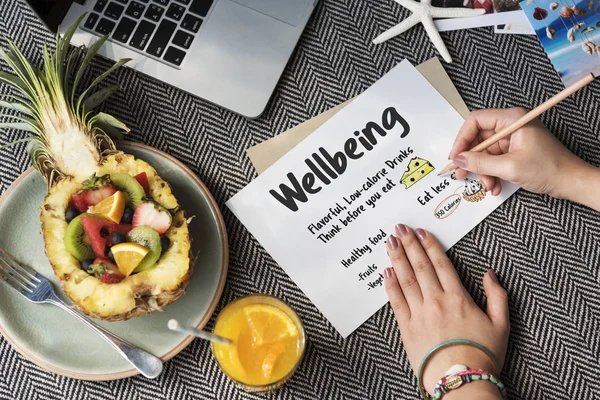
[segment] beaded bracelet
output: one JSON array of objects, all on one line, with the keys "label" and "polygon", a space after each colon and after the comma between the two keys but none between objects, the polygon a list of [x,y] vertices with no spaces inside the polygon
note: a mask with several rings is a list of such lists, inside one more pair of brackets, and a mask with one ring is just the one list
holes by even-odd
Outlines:
[{"label": "beaded bracelet", "polygon": [[423,374],[425,365],[431,356],[443,348],[454,345],[459,345],[459,344],[472,346],[480,350],[486,354],[492,361],[495,367],[498,372],[500,370],[499,365],[493,353],[488,349],[484,346],[480,344],[470,340],[462,339],[452,339],[440,343],[432,348],[426,353],[421,362],[418,371],[417,375],[418,385],[421,395],[423,399],[428,400],[432,398],[426,391],[422,383]]},{"label": "beaded bracelet", "polygon": [[465,384],[480,380],[483,381],[488,381],[496,385],[504,398],[505,392],[505,385],[495,376],[483,370],[467,370],[461,372],[443,377],[437,384],[433,391],[433,395],[429,396],[429,399],[437,400],[439,399],[450,390],[456,389]]}]

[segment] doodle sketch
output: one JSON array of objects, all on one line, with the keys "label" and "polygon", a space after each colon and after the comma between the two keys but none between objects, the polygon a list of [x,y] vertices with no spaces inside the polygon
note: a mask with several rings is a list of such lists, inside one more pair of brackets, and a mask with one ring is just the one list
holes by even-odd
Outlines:
[{"label": "doodle sketch", "polygon": [[411,159],[408,165],[407,169],[402,176],[400,182],[408,189],[425,176],[436,169],[434,167],[429,161],[416,157]]},{"label": "doodle sketch", "polygon": [[486,191],[482,184],[479,180],[471,180],[467,178],[465,184],[465,188],[462,194],[464,199],[469,202],[476,202],[480,201],[484,199],[486,195]]}]

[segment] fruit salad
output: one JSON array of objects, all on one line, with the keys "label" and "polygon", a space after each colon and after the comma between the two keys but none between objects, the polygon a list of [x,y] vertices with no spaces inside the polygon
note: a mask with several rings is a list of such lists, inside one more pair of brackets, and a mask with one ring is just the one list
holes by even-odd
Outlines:
[{"label": "fruit salad", "polygon": [[65,247],[70,254],[81,262],[81,268],[107,284],[118,283],[133,274],[148,270],[155,266],[160,257],[170,246],[170,238],[164,235],[172,223],[172,214],[149,197],[149,186],[146,172],[133,176],[126,173],[109,174],[99,177],[95,175],[83,183],[83,189],[71,195],[71,203],[64,215],[68,224],[65,234]]},{"label": "fruit salad", "polygon": [[182,295],[192,274],[189,237],[186,217],[172,193],[169,185],[146,163],[128,154],[115,154],[106,159],[97,172],[79,184],[72,179],[65,179],[57,183],[46,199],[42,211],[43,231],[48,257],[67,294],[81,310],[92,316],[112,321],[127,319],[159,310]]}]

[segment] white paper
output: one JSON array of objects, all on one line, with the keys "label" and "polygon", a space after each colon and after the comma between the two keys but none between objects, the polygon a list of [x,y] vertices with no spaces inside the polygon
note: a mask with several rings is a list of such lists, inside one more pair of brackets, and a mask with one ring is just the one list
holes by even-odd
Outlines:
[{"label": "white paper", "polygon": [[434,21],[435,26],[440,32],[457,30],[488,26],[515,23],[528,22],[527,19],[522,10],[516,10],[497,13],[485,14],[481,16],[464,18],[459,18],[439,19]]},{"label": "white paper", "polygon": [[[227,205],[341,334],[346,337],[387,302],[382,273],[389,264],[384,243],[397,222],[424,228],[434,233],[447,250],[517,189],[504,182],[502,194],[496,198],[489,195],[474,204],[463,199],[464,182],[436,176],[447,163],[448,153],[463,119],[409,62],[403,61],[226,203]],[[316,164],[313,154],[323,148],[332,156],[346,147],[349,154],[356,156],[362,151],[362,158],[347,160],[347,168],[327,185],[320,180],[318,174],[312,172],[305,160]],[[381,113],[395,109],[410,127],[406,136],[400,136],[408,130],[400,123],[388,124],[383,137],[375,133],[377,141],[369,152],[355,139],[357,150],[350,145],[355,131],[360,134],[370,120],[384,127]],[[293,187],[287,174],[293,174],[300,183],[305,182],[317,194],[306,194],[307,202],[296,202],[297,211],[292,211],[269,192],[273,189],[281,195],[280,183]],[[400,181],[411,159],[420,157],[431,163],[435,169],[422,177],[407,189]],[[455,208],[439,220],[434,214],[435,210],[455,203]],[[376,193],[380,195],[374,208],[367,203]],[[338,205],[345,209],[336,216],[334,212]],[[315,227],[321,220],[325,225],[318,232]],[[368,182],[374,181],[378,171],[380,179],[371,186]],[[349,212],[358,217],[348,220]],[[345,227],[340,218],[350,221]],[[400,161],[393,166],[395,157]]]},{"label": "white paper", "polygon": [[495,26],[494,33],[499,34],[510,34],[531,35],[535,35],[535,32],[529,23],[521,22],[513,23],[499,25]]}]

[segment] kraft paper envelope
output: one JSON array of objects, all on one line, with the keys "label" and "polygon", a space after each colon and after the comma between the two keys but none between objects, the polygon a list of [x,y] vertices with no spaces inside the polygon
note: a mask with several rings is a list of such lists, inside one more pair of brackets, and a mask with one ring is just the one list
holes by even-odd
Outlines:
[{"label": "kraft paper envelope", "polygon": [[[350,103],[353,99],[347,101],[324,112],[303,123],[261,143],[247,149],[248,155],[258,174],[260,174],[312,133],[343,108]],[[427,80],[452,106],[464,119],[469,114],[469,110],[438,59],[433,58],[415,67]]]}]

